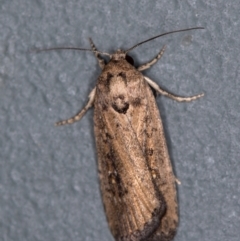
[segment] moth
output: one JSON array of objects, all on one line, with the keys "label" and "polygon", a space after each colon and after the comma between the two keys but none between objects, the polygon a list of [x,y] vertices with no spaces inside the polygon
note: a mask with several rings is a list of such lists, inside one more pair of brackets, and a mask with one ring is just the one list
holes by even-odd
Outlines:
[{"label": "moth", "polygon": [[[55,123],[58,126],[73,123],[80,120],[90,107],[94,106],[94,129],[97,149],[98,163],[98,168],[102,198],[109,226],[116,241],[171,241],[175,235],[178,223],[178,208],[175,183],[177,179],[173,173],[159,111],[155,99],[153,90],[160,94],[180,102],[195,100],[203,96],[203,94],[187,97],[176,96],[164,90],[148,77],[144,76],[141,72],[152,66],[163,56],[165,45],[156,57],[147,63],[135,68],[133,60],[127,53],[133,49],[142,44],[167,34],[204,28],[198,27],[164,33],[139,43],[126,50],[118,50],[112,54],[99,52],[90,38],[91,49],[85,49],[69,47],[65,47],[46,49],[40,51],[63,49],[71,49],[91,51],[95,54],[102,72],[98,78],[96,86],[89,95],[89,100],[84,108],[72,118]],[[107,55],[110,59],[107,64],[101,55]]]}]

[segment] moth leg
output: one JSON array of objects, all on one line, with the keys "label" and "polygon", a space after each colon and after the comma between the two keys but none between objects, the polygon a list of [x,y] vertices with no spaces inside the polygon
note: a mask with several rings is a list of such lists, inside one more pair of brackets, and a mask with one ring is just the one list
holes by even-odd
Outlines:
[{"label": "moth leg", "polygon": [[148,62],[142,65],[137,68],[138,71],[142,71],[147,69],[149,68],[159,60],[162,56],[166,48],[166,45],[163,46],[163,47],[155,58]]},{"label": "moth leg", "polygon": [[89,100],[85,107],[78,113],[74,116],[66,120],[60,121],[55,123],[56,126],[59,126],[67,124],[73,124],[73,123],[78,121],[82,118],[89,108],[91,108],[94,102],[96,91],[96,87],[90,92],[89,96]]},{"label": "moth leg", "polygon": [[170,98],[179,102],[189,102],[197,99],[205,95],[204,94],[204,93],[193,96],[188,97],[184,97],[176,96],[168,92],[163,90],[153,81],[149,78],[145,76],[144,77],[145,79],[149,85],[159,93]]},{"label": "moth leg", "polygon": [[[105,65],[105,61],[104,60],[100,55],[99,53],[95,52],[94,53],[94,54],[96,57],[98,61],[98,63],[101,69],[103,69]],[[89,38],[89,40],[91,47],[93,51],[98,51],[91,38]]]},{"label": "moth leg", "polygon": [[175,176],[175,182],[179,185],[181,185],[181,181]]}]

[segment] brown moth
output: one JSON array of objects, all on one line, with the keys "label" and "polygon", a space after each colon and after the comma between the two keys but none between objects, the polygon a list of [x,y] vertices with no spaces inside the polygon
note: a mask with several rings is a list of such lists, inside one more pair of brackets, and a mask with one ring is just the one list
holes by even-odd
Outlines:
[{"label": "brown moth", "polygon": [[[87,105],[75,116],[67,120],[56,123],[58,125],[71,124],[81,119],[90,107],[94,106],[94,129],[96,141],[98,160],[98,167],[102,199],[110,229],[116,241],[171,241],[175,235],[178,223],[178,208],[175,183],[176,179],[173,173],[172,166],[170,161],[162,124],[158,108],[152,90],[178,101],[192,101],[203,96],[203,94],[190,97],[181,97],[173,95],[161,89],[157,84],[141,73],[159,60],[163,54],[165,46],[153,60],[137,68],[133,66],[133,59],[126,54],[132,49],[148,41],[170,33],[202,28],[198,27],[165,33],[144,41],[125,51],[119,49],[113,54],[100,53],[97,49],[90,38],[91,47],[102,69],[95,88],[91,91]],[[111,56],[109,61],[106,65],[100,54]],[[63,49],[72,49],[87,50],[76,48],[67,48],[53,48],[44,50]]]}]

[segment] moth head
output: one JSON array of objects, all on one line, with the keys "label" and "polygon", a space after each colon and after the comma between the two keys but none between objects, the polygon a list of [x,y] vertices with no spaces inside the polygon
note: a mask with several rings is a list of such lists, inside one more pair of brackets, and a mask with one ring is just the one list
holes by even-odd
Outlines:
[{"label": "moth head", "polygon": [[124,51],[120,49],[118,49],[115,53],[111,55],[110,59],[114,61],[117,61],[125,59],[129,64],[134,65],[134,61],[132,57],[126,54],[126,51]]},{"label": "moth head", "polygon": [[115,52],[115,53],[111,55],[110,59],[115,61],[119,61],[120,60],[125,59],[126,55],[126,54],[123,50],[119,49]]}]

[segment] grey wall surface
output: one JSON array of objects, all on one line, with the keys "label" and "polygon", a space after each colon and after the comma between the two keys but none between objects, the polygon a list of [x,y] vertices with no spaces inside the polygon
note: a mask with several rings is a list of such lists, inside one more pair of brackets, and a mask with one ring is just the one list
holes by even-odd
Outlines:
[{"label": "grey wall surface", "polygon": [[170,154],[176,174],[181,183],[178,187],[178,197],[180,209],[180,224],[174,241],[240,241],[240,147],[240,111],[240,70],[239,66],[240,54],[240,4],[239,0],[178,1],[174,0],[151,1],[147,0],[115,1],[105,0],[20,0],[16,1],[0,0],[0,241],[86,241],[113,240],[108,227],[102,205],[98,185],[96,154],[93,129],[93,110],[89,111],[79,123],[63,127],[53,127],[56,121],[70,117],[83,107],[90,91],[95,85],[100,69],[93,54],[89,52],[63,51],[57,52],[29,53],[29,49],[63,46],[89,47],[88,37],[92,37],[99,50],[111,53],[118,48],[126,49],[140,41],[164,32],[189,27],[202,26],[206,29],[169,35],[136,48],[131,54],[135,58],[137,65],[146,62],[155,56],[165,43],[168,47],[161,60],[149,70],[145,71],[146,75],[158,83],[162,88],[179,95],[188,96],[204,92],[205,96],[201,99],[190,103],[180,103],[158,95],[157,102],[161,112]]}]

